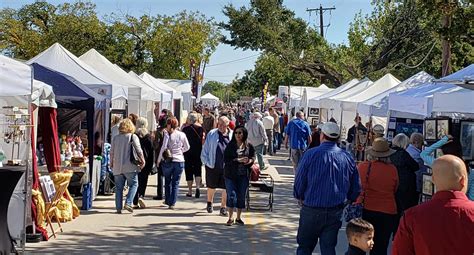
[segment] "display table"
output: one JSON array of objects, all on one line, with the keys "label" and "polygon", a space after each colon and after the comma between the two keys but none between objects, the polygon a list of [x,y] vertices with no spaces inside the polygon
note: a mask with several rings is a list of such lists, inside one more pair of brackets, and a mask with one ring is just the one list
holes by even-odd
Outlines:
[{"label": "display table", "polygon": [[25,171],[27,167],[23,166],[8,166],[0,168],[0,254],[10,254],[12,250],[13,245],[12,240],[9,233],[7,217],[9,203],[14,190],[18,182]]}]

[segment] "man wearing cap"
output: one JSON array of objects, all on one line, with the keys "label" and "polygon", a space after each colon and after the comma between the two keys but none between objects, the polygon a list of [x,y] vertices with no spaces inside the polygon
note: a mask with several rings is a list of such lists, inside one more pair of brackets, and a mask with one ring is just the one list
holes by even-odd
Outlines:
[{"label": "man wearing cap", "polygon": [[299,163],[301,158],[302,158],[303,154],[311,142],[311,130],[309,125],[304,119],[304,113],[300,111],[296,113],[296,117],[294,120],[290,121],[286,129],[285,143],[285,147],[288,148],[288,142],[290,142],[291,154],[291,158],[293,165],[293,170],[296,172]]},{"label": "man wearing cap", "polygon": [[397,255],[415,254],[428,255],[442,255],[447,254],[466,255],[470,255],[474,254],[474,202],[467,200],[466,193],[468,185],[468,176],[465,163],[462,159],[452,155],[446,155],[437,159],[432,166],[433,171],[432,178],[434,184],[436,188],[436,192],[431,200],[422,204],[411,208],[407,210],[402,218],[392,246],[392,254]]},{"label": "man wearing cap", "polygon": [[308,150],[303,156],[297,170],[295,179],[294,190],[294,197],[298,200],[302,207],[300,213],[299,226],[297,236],[297,244],[298,242],[297,254],[311,254],[319,241],[322,255],[332,255],[336,254],[335,250],[338,232],[342,224],[341,219],[343,211],[344,203],[346,199],[351,202],[356,200],[360,192],[360,181],[358,172],[354,161],[350,154],[337,146],[340,130],[337,124],[331,122],[327,122],[322,126],[320,135],[321,145],[315,148]]}]

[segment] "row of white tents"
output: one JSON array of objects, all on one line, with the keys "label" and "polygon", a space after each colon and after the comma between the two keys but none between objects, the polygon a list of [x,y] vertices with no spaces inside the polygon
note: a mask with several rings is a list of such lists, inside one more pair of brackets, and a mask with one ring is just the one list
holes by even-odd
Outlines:
[{"label": "row of white tents", "polygon": [[290,86],[289,90],[290,100],[289,105],[290,109],[302,109],[306,114],[310,108],[319,108],[320,120],[326,121],[333,117],[340,125],[343,137],[348,129],[353,125],[355,116],[359,114],[364,122],[371,118],[374,124],[386,125],[388,118],[393,117],[403,118],[422,119],[435,115],[452,116],[465,116],[472,117],[474,113],[474,105],[471,101],[474,97],[474,64],[471,65],[455,73],[438,80],[427,73],[422,71],[403,81],[399,80],[391,74],[387,74],[374,82],[367,78],[361,80],[353,79],[335,89],[331,89],[324,85],[316,88],[312,87],[302,87]]},{"label": "row of white tents", "polygon": [[29,65],[36,64],[68,76],[77,82],[91,89],[96,93],[105,97],[111,100],[111,109],[126,110],[130,113],[135,113],[141,116],[146,116],[151,128],[155,128],[155,119],[153,115],[153,111],[156,103],[160,104],[160,109],[168,109],[173,111],[177,116],[183,116],[182,111],[190,111],[192,108],[191,80],[178,80],[158,79],[145,72],[139,75],[131,71],[128,73],[117,65],[111,62],[94,49],[90,50],[78,58],[57,42],[49,48],[26,62]]}]

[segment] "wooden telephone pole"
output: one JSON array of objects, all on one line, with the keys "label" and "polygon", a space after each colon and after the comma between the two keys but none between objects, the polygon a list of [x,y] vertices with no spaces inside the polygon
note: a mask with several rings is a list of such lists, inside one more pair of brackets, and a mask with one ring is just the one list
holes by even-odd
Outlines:
[{"label": "wooden telephone pole", "polygon": [[320,23],[320,31],[321,37],[325,38],[324,37],[324,17],[323,12],[327,10],[333,10],[337,9],[335,7],[323,8],[321,4],[319,8],[307,8],[306,11],[310,12],[310,13],[314,11],[319,11]]}]

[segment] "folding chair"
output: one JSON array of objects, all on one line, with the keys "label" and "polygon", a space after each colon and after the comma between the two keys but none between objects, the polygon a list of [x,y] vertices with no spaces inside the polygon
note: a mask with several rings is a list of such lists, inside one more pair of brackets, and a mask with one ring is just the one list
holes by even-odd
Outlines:
[{"label": "folding chair", "polygon": [[[55,229],[54,228],[51,221],[51,217],[57,216],[56,215],[57,206],[60,201],[60,200],[64,195],[69,183],[69,181],[65,181],[61,183],[60,182],[59,187],[54,196],[51,202],[46,202],[45,205],[45,215],[48,227],[48,224],[53,234],[48,237],[54,236],[55,239],[56,237],[56,232],[58,231],[63,232],[61,224],[59,219],[57,217],[56,220],[58,227],[59,228]],[[50,215],[53,214],[53,216]]]}]

